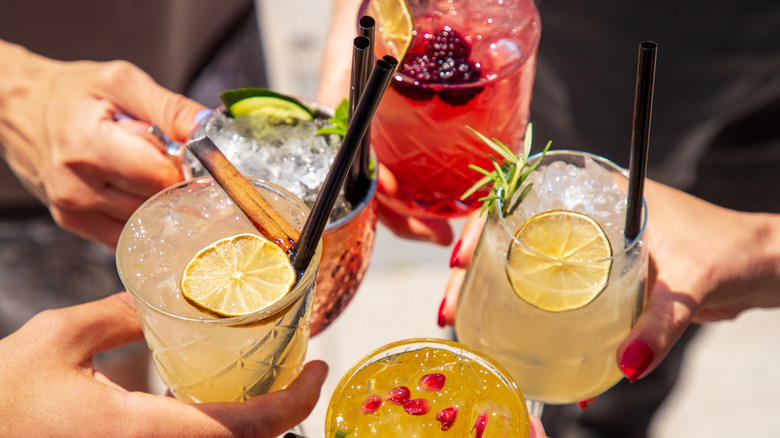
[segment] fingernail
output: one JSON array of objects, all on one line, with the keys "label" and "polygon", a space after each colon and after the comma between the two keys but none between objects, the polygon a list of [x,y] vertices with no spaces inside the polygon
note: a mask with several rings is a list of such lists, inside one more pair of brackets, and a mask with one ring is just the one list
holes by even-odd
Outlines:
[{"label": "fingernail", "polygon": [[450,260],[450,268],[453,268],[459,266],[459,250],[463,239],[459,239],[456,243],[453,249]]},{"label": "fingernail", "polygon": [[598,396],[586,400],[580,401],[577,403],[579,408],[581,411],[585,411],[587,408],[598,400]]},{"label": "fingernail", "polygon": [[212,114],[214,110],[212,109],[204,109],[199,111],[198,111],[195,116],[195,123],[200,123],[205,119]]},{"label": "fingernail", "polygon": [[632,343],[626,350],[619,365],[622,371],[633,384],[644,372],[654,359],[654,353],[651,347],[643,341],[637,340]]},{"label": "fingernail", "polygon": [[439,327],[444,328],[446,325],[446,314],[445,310],[446,302],[446,296],[445,296],[442,301],[439,308],[438,313],[438,318],[437,323]]}]

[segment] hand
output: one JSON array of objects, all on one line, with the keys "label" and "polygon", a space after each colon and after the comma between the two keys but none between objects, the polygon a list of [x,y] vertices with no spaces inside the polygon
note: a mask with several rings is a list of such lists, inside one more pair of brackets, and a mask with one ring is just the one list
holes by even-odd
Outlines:
[{"label": "hand", "polygon": [[45,311],[37,315],[16,332],[0,341],[0,405],[3,433],[8,436],[115,437],[149,436],[162,437],[184,436],[195,437],[276,437],[302,421],[314,408],[327,372],[327,365],[318,361],[308,363],[301,374],[287,389],[254,398],[244,403],[187,404],[171,398],[138,392],[128,392],[92,369],[92,359],[95,354],[143,338],[140,323],[127,293],[121,293],[102,300],[63,309]]},{"label": "hand", "polygon": [[780,226],[780,215],[744,213],[722,208],[674,189],[648,180],[645,194],[648,205],[649,220],[647,234],[650,245],[651,260],[648,301],[633,330],[620,346],[617,355],[621,368],[630,380],[634,381],[646,375],[659,364],[692,321],[700,323],[733,318],[749,308],[780,306],[780,295],[777,291],[777,285],[780,280],[780,238],[777,231]]},{"label": "hand", "polygon": [[113,248],[127,218],[149,196],[182,179],[180,165],[170,157],[153,141],[114,121],[114,114],[125,114],[139,121],[134,127],[136,131],[154,123],[175,140],[184,141],[195,126],[195,116],[202,106],[160,86],[138,68],[124,61],[100,63],[84,61],[59,62],[36,55],[18,46],[0,41],[0,53],[8,67],[0,71],[0,139],[4,157],[25,186],[48,206],[55,221],[64,228]]},{"label": "hand", "polygon": [[[449,245],[453,238],[453,231],[448,221],[444,219],[425,219],[412,217],[396,211],[390,206],[383,203],[380,197],[378,203],[378,217],[381,223],[388,227],[394,234],[402,238],[429,242],[445,246]],[[390,171],[380,163],[378,177],[378,193],[382,193],[392,198],[397,190],[397,185],[395,179]]]},{"label": "hand", "polygon": [[[648,206],[648,224],[645,237],[649,244],[651,257],[648,281],[648,300],[633,330],[617,349],[617,362],[629,379],[634,381],[646,375],[660,363],[691,322],[707,322],[733,318],[751,307],[780,307],[780,294],[776,292],[780,278],[780,216],[737,212],[719,207],[648,179],[645,193]],[[451,264],[453,270],[439,314],[439,322],[441,326],[453,324],[458,294],[484,223],[483,219],[472,216],[464,228],[461,239],[454,249]]]}]

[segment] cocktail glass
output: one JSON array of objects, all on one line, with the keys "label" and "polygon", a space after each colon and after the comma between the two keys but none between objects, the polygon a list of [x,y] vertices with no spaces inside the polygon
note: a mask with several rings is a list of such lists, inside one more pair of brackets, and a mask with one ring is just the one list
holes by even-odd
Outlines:
[{"label": "cocktail glass", "polygon": [[[590,399],[607,390],[623,377],[617,365],[616,349],[631,329],[644,304],[648,263],[647,245],[642,241],[646,215],[644,210],[642,230],[636,239],[627,242],[623,235],[626,213],[627,173],[612,162],[594,155],[572,151],[553,151],[542,157],[532,157],[528,162],[540,161],[539,168],[525,181],[533,183],[531,192],[515,211],[505,218],[497,207],[491,209],[459,295],[455,324],[457,336],[460,341],[491,356],[508,369],[532,404],[531,412],[540,416],[543,403],[564,404]],[[526,246],[515,237],[519,229],[532,217],[545,211],[577,211],[595,220],[605,232],[612,249],[612,257],[588,262],[553,261],[555,269],[598,270],[609,275],[601,290],[593,284],[579,285],[553,285],[530,266],[513,266],[509,260],[510,251],[522,251],[542,260],[549,259]],[[542,296],[567,298],[579,293],[591,293],[592,301],[583,301],[581,306],[556,311],[557,304],[548,301],[541,307],[539,297],[529,301],[529,290],[537,291]]]},{"label": "cocktail glass", "polygon": [[[373,170],[367,189],[358,202],[335,207],[323,234],[323,251],[316,283],[316,288],[311,321],[311,336],[316,335],[332,323],[345,309],[357,291],[370,262],[374,241],[377,219],[376,174]],[[210,137],[231,162],[242,174],[261,178],[274,182],[296,194],[311,207],[314,202],[338,147],[338,143],[321,136],[310,146],[307,139],[305,143],[299,139],[289,140],[289,127],[280,128],[274,141],[279,152],[265,154],[258,150],[258,144],[238,130],[233,124],[233,120],[221,108],[201,122],[193,134],[193,138],[208,133]],[[207,175],[206,171],[196,159],[180,148],[177,153],[184,165],[186,173],[196,176]],[[333,114],[333,109],[313,101],[303,101],[315,111],[316,123],[321,123]],[[306,137],[312,138],[316,129],[308,127]],[[300,142],[303,148],[292,147],[293,142]]]},{"label": "cocktail glass", "polygon": [[[409,0],[414,24],[414,36],[410,47],[381,102],[372,121],[372,143],[379,161],[392,173],[398,186],[394,193],[377,193],[381,201],[401,213],[418,217],[445,218],[464,216],[478,206],[478,200],[485,192],[478,192],[463,201],[460,196],[480,178],[468,169],[468,163],[492,169],[489,149],[467,130],[467,126],[496,138],[517,152],[520,147],[529,117],[529,109],[541,28],[538,12],[532,0],[431,1]],[[463,51],[435,60],[429,55],[425,59],[438,65],[449,62],[456,67],[468,65],[473,79],[477,68],[478,80],[467,83],[446,83],[424,82],[404,72],[404,64],[410,64],[414,56],[420,62],[428,44],[437,32],[447,28],[459,33],[471,51],[465,58]],[[396,55],[392,48],[383,45],[383,23],[377,18],[375,56]],[[364,0],[361,11],[367,12],[369,0]]]},{"label": "cocktail glass", "polygon": [[419,437],[528,437],[528,414],[523,396],[511,377],[498,363],[483,354],[456,342],[434,339],[409,339],[383,346],[360,360],[342,377],[331,398],[326,416],[325,434],[327,438],[349,438],[367,436],[398,437],[410,438]]},{"label": "cocktail glass", "polygon": [[[119,238],[116,258],[120,278],[133,298],[159,375],[176,398],[189,402],[243,401],[254,396],[284,388],[298,375],[302,368],[309,336],[309,322],[315,282],[321,251],[319,247],[309,266],[285,296],[261,311],[238,317],[216,318],[198,310],[183,299],[179,284],[185,266],[198,251],[220,239],[242,233],[259,233],[213,178],[205,177],[185,181],[166,189],[147,200],[128,220]],[[302,201],[278,186],[255,179],[251,182],[283,218],[298,229],[302,228],[309,210]]]}]

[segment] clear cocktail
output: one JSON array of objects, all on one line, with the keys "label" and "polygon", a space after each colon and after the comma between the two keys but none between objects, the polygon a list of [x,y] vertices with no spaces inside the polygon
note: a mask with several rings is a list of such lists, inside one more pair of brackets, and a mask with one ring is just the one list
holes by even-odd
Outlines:
[{"label": "clear cocktail", "polygon": [[[262,310],[241,316],[217,317],[199,309],[184,298],[182,280],[185,269],[196,254],[220,240],[245,233],[259,234],[243,213],[210,177],[185,181],[162,191],[145,202],[129,219],[118,241],[117,264],[121,280],[134,299],[155,364],[160,376],[176,398],[190,402],[242,401],[254,396],[283,388],[295,378],[302,368],[309,336],[309,320],[320,253],[319,248],[307,270],[299,275],[292,289]],[[277,186],[254,179],[253,184],[282,217],[299,230],[303,226],[308,210],[303,202]]]},{"label": "clear cocktail", "polygon": [[[313,120],[259,127],[263,122],[258,116],[233,119],[221,108],[201,123],[193,134],[193,138],[207,134],[237,169],[243,174],[273,182],[290,191],[312,207],[340,144],[338,135],[317,135],[319,128],[328,125],[327,118],[333,115],[333,109],[308,101],[303,101],[315,113]],[[311,321],[311,334],[315,335],[332,323],[346,307],[358,289],[371,258],[377,221],[376,186],[376,172],[372,172],[367,189],[357,202],[349,203],[342,193],[337,201],[323,234],[323,253],[320,263]],[[196,176],[207,175],[206,171],[195,158],[185,153],[182,159],[187,171]]]},{"label": "clear cocktail", "polygon": [[[465,126],[470,126],[481,132],[488,132],[515,150],[520,147],[527,122],[541,28],[537,9],[531,0],[484,1],[465,2],[409,0],[414,26],[412,42],[377,111],[372,124],[372,142],[379,161],[386,166],[396,179],[397,189],[395,194],[379,193],[380,199],[400,212],[420,217],[461,217],[477,207],[480,192],[462,201],[458,198],[480,177],[467,169],[468,163],[490,168],[489,149],[471,134]],[[384,46],[382,16],[377,17],[377,43],[375,54],[379,57],[388,54],[396,56],[395,48]],[[362,10],[372,13],[367,0]]]},{"label": "clear cocktail", "polygon": [[547,154],[526,181],[533,184],[531,191],[514,212],[503,217],[497,203],[491,210],[459,296],[456,318],[456,331],[460,341],[493,357],[508,369],[528,398],[554,404],[572,403],[592,398],[607,390],[623,377],[617,365],[616,350],[629,332],[644,304],[648,263],[648,253],[641,234],[628,242],[623,235],[626,213],[627,176],[623,169],[600,157],[579,152],[555,151]]},{"label": "clear cocktail", "polygon": [[370,436],[415,438],[413,437],[528,437],[528,415],[523,397],[512,379],[501,366],[491,359],[463,345],[449,341],[430,339],[410,339],[381,347],[358,362],[343,376],[331,398],[326,419],[325,436],[329,438],[344,438]]}]

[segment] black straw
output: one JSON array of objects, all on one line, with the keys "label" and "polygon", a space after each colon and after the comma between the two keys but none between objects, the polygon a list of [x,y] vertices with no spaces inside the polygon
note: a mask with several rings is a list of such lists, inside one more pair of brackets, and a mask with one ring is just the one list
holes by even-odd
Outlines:
[{"label": "black straw", "polygon": [[344,183],[361,141],[367,130],[374,113],[388,85],[398,61],[391,57],[386,57],[376,61],[375,67],[369,77],[365,88],[347,128],[344,138],[325,179],[309,216],[293,249],[293,266],[299,272],[304,272],[310,262],[341,187]]},{"label": "black straw", "polygon": [[644,184],[646,172],[650,133],[657,44],[650,41],[645,41],[639,44],[639,57],[638,61],[631,150],[626,223],[624,234],[629,241],[633,241],[639,234],[641,230]]},{"label": "black straw", "polygon": [[[365,36],[358,36],[353,40],[352,66],[348,112],[348,120],[351,121],[360,98],[364,91],[371,68],[372,54],[371,48],[372,44],[371,39]],[[354,205],[359,203],[367,190],[370,178],[368,163],[368,155],[369,147],[366,141],[370,141],[370,128],[362,139],[356,156],[344,186],[345,196],[348,201]],[[363,160],[363,152],[367,152],[365,162]]]}]

